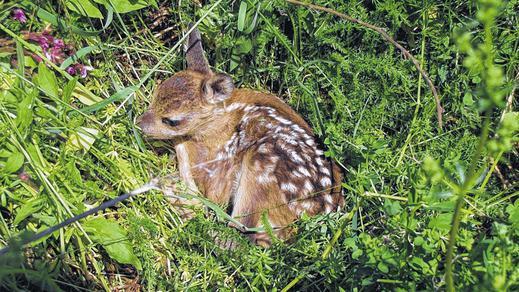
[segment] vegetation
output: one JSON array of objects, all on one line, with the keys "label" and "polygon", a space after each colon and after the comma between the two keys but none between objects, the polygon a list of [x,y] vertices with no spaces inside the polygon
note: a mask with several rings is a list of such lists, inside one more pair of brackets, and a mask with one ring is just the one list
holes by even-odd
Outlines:
[{"label": "vegetation", "polygon": [[[10,245],[10,252],[0,257],[0,289],[87,290],[97,289],[194,290],[218,289],[285,290],[487,290],[494,291],[519,290],[518,112],[514,91],[519,79],[519,1],[488,0],[473,1],[392,0],[363,1],[319,0],[319,4],[382,28],[417,58],[437,88],[442,101],[444,126],[438,127],[434,97],[414,65],[376,32],[332,15],[282,1],[244,0],[240,1],[82,0],[28,1],[3,0],[0,6],[0,246]],[[198,21],[210,62],[216,70],[231,73],[238,86],[273,92],[286,100],[305,117],[328,150],[325,154],[339,162],[346,174],[344,181],[346,204],[344,210],[329,215],[303,219],[295,223],[299,232],[292,242],[278,242],[266,250],[250,244],[211,210],[198,210],[194,219],[185,223],[159,191],[140,195],[22,248],[20,240],[142,185],[153,177],[176,172],[175,162],[169,160],[173,149],[166,143],[143,140],[134,120],[145,110],[158,81],[183,68],[182,37],[188,23]],[[222,250],[213,239],[214,232],[241,242],[235,250]]]}]

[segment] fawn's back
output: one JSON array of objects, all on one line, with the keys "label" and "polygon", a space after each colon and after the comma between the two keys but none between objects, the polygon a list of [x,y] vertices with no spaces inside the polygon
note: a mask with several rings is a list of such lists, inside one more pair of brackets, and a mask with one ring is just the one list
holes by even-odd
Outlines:
[{"label": "fawn's back", "polygon": [[[139,124],[145,135],[152,138],[172,140],[175,146],[181,176],[191,192],[199,192],[214,202],[227,206],[229,213],[247,227],[259,227],[262,214],[266,214],[269,222],[279,237],[286,238],[290,232],[286,227],[304,213],[311,215],[331,212],[344,204],[340,189],[342,176],[338,167],[333,162],[325,157],[307,123],[294,111],[276,96],[246,89],[235,89],[231,78],[225,74],[212,72],[204,56],[199,33],[195,28],[189,37],[187,52],[187,70],[179,72],[160,85],[148,110],[140,119]],[[264,233],[259,232],[248,235],[255,242],[262,245],[270,245],[270,238]],[[197,203],[192,200],[183,203]]]}]

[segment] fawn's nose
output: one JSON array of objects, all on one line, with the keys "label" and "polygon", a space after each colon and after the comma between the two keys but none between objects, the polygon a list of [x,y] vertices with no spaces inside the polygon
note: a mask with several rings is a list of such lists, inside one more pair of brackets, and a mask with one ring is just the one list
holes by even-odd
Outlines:
[{"label": "fawn's nose", "polygon": [[153,113],[149,112],[145,112],[144,114],[137,118],[137,125],[144,133],[148,132],[150,127],[153,125],[155,118]]}]

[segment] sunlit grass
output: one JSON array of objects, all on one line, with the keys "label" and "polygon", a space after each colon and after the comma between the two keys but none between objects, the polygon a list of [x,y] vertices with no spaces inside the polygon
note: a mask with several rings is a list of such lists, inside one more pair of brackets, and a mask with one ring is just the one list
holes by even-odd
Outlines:
[{"label": "sunlit grass", "polygon": [[[437,130],[434,99],[414,68],[375,34],[325,14],[285,5],[284,1],[213,1],[201,7],[191,2],[158,2],[167,15],[157,19],[158,9],[153,6],[129,13],[119,13],[100,8],[105,20],[80,16],[68,6],[44,1],[35,3],[51,15],[36,15],[35,7],[26,8],[28,22],[24,25],[11,18],[11,10],[21,4],[12,0],[0,6],[0,38],[11,41],[0,49],[0,247],[9,243],[15,250],[0,259],[0,284],[2,288],[86,290],[98,289],[203,290],[220,288],[265,290],[291,288],[301,290],[445,289],[445,258],[458,185],[462,183],[478,141],[482,123],[478,105],[485,97],[476,91],[482,79],[480,71],[470,72],[462,66],[465,55],[454,42],[453,31],[476,19],[476,6],[462,1],[449,4],[424,1],[380,1],[375,3],[334,1],[319,3],[383,27],[419,59],[437,85],[445,108],[443,133]],[[209,60],[216,70],[231,73],[237,85],[276,93],[303,115],[326,146],[326,154],[343,166],[346,207],[337,213],[297,221],[298,235],[289,243],[278,243],[266,250],[249,244],[236,230],[226,227],[211,210],[198,210],[194,219],[185,223],[159,191],[141,195],[58,232],[20,252],[18,237],[25,231],[36,232],[144,184],[153,177],[176,173],[172,144],[144,140],[134,120],[146,109],[158,81],[183,68],[182,31],[190,21],[199,21]],[[479,184],[464,197],[458,240],[454,249],[454,275],[458,289],[515,290],[518,284],[517,206],[517,151],[513,149],[495,156],[485,151],[476,164],[479,170],[494,166],[493,174],[477,173]],[[94,68],[86,78],[73,78],[59,64],[37,65],[30,52],[47,59],[41,48],[23,38],[24,31],[41,32],[54,15],[66,27],[51,26],[51,33],[77,49],[94,48],[79,59]],[[493,43],[499,66],[505,71],[505,93],[510,94],[519,61],[516,30],[518,18],[513,3],[506,3],[497,19]],[[214,234],[241,242],[236,250],[222,250],[214,240]],[[496,107],[490,114],[490,138],[494,138],[503,109]],[[484,37],[482,26],[473,25],[469,27],[476,43]],[[11,63],[25,55],[23,68]],[[167,39],[161,39],[159,31],[169,27]],[[83,32],[90,30],[100,30],[92,36]],[[117,251],[109,251],[117,243]]]}]

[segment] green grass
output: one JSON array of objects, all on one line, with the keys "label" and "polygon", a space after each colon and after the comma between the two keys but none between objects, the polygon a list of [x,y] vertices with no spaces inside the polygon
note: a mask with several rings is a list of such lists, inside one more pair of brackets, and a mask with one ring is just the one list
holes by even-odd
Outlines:
[{"label": "green grass", "polygon": [[[197,290],[205,289],[246,290],[425,290],[447,289],[451,269],[454,290],[519,290],[519,229],[517,123],[517,102],[512,93],[517,81],[519,62],[519,2],[417,1],[321,1],[315,2],[383,28],[419,60],[440,92],[445,126],[439,131],[433,95],[412,64],[376,33],[330,15],[278,1],[210,1],[199,7],[195,2],[152,1],[139,11],[133,6],[96,6],[105,19],[83,16],[70,3],[97,2],[60,0],[35,2],[3,1],[0,7],[0,247],[9,244],[14,250],[0,258],[0,289],[90,290],[94,289]],[[296,221],[298,235],[289,243],[276,242],[269,250],[254,246],[211,211],[198,210],[194,219],[186,222],[159,192],[140,195],[21,249],[20,239],[140,186],[153,177],[177,172],[171,144],[144,140],[134,122],[146,108],[158,81],[183,68],[181,33],[188,23],[198,21],[208,58],[216,71],[231,73],[237,86],[272,92],[286,100],[307,120],[328,150],[326,154],[343,166],[346,207],[341,212]],[[73,78],[58,64],[46,66],[36,64],[30,54],[44,55],[38,45],[23,38],[25,31],[40,32],[50,23],[51,34],[83,53],[76,61],[93,67],[87,78]],[[221,250],[212,238],[214,232],[241,242],[238,250]],[[28,20],[24,25],[12,19],[11,9],[24,6]],[[452,252],[453,265],[447,265],[448,250]],[[453,220],[460,223],[459,230],[452,229]]]}]

